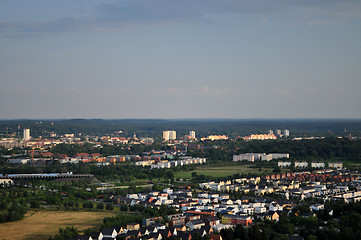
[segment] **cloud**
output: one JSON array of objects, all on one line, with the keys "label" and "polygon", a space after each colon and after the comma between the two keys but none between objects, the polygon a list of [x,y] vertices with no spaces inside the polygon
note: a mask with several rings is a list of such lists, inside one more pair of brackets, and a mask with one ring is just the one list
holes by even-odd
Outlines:
[{"label": "cloud", "polygon": [[278,94],[281,95],[287,96],[291,96],[292,94],[289,90],[285,89],[274,89],[273,91]]},{"label": "cloud", "polygon": [[[124,0],[111,3],[103,3],[100,0],[88,16],[63,16],[62,13],[54,12],[54,19],[45,21],[21,21],[19,16],[19,21],[7,21],[3,19],[0,22],[0,32],[21,32],[25,33],[34,32],[40,33],[45,32],[97,31],[105,31],[123,28],[129,26],[149,24],[164,24],[188,22],[204,22],[208,21],[207,16],[214,14],[218,15],[237,14],[257,15],[262,16],[262,21],[267,22],[267,15],[297,12],[301,12],[303,15],[308,14],[312,17],[316,16],[327,19],[332,18],[360,18],[361,14],[361,1],[357,0],[307,0],[301,1],[279,0],[270,1],[268,0],[257,1],[251,0],[200,0],[196,1],[192,0]],[[329,23],[326,19],[323,21],[314,21],[308,22],[309,26]],[[36,17],[34,9],[34,19]]]},{"label": "cloud", "polygon": [[[208,86],[202,86],[200,87],[186,88],[182,88],[174,87],[165,89],[164,92],[169,95],[177,95],[188,96],[205,95],[210,96],[231,95],[235,95],[242,94],[242,92],[240,89],[220,88],[212,88]],[[158,94],[159,93],[163,91],[160,90],[156,90]]]},{"label": "cloud", "polygon": [[312,22],[307,22],[306,24],[311,27],[318,25],[324,25],[329,23],[326,21],[310,21]]}]

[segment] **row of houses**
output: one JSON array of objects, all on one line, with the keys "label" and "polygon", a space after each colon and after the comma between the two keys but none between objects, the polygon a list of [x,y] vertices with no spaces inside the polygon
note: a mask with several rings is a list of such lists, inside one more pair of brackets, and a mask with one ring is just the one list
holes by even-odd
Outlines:
[{"label": "row of houses", "polygon": [[[306,161],[295,161],[294,163],[294,167],[297,168],[306,168],[310,166],[312,168],[324,168],[326,167],[326,163],[324,162],[311,162],[310,164]],[[328,162],[328,167],[341,170],[343,167],[343,166],[342,162]],[[293,164],[292,163],[291,161],[278,161],[278,167],[289,167]]]},{"label": "row of houses", "polygon": [[86,236],[85,235],[76,237],[75,240],[111,240],[120,239],[131,240],[135,239],[140,240],[157,240],[166,239],[173,238],[171,239],[189,240],[197,236],[200,237],[204,237],[205,235],[209,235],[211,240],[218,240],[222,239],[219,234],[215,234],[212,228],[208,226],[203,226],[199,228],[191,230],[187,230],[186,226],[182,225],[175,227],[168,227],[164,224],[160,223],[145,227],[140,227],[138,223],[129,223],[124,230],[121,226],[117,226],[103,229],[99,232],[93,232]]}]

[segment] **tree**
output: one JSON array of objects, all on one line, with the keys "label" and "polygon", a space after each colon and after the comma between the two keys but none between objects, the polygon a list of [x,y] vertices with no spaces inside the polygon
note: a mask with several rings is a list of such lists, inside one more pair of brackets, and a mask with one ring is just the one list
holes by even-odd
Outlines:
[{"label": "tree", "polygon": [[54,238],[49,237],[49,240],[53,240],[51,239],[58,240],[65,240],[74,238],[78,236],[79,234],[78,229],[73,227],[66,227],[65,229],[61,228],[59,229],[59,233],[54,236]]},{"label": "tree", "polygon": [[104,204],[102,202],[98,202],[100,203],[97,203],[96,208],[100,210],[103,210],[104,208]]},{"label": "tree", "polygon": [[114,204],[110,202],[106,204],[106,209],[109,210],[113,210],[114,208]]}]

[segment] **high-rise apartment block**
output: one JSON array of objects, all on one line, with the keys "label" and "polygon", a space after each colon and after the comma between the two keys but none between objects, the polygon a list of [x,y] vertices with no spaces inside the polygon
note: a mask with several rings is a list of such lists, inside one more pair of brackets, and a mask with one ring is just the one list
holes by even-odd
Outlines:
[{"label": "high-rise apartment block", "polygon": [[30,129],[24,129],[23,132],[23,140],[25,141],[30,140],[31,136],[30,135]]},{"label": "high-rise apartment block", "polygon": [[283,132],[283,135],[286,137],[290,136],[289,135],[289,130],[285,129]]},{"label": "high-rise apartment block", "polygon": [[273,135],[274,131],[273,133],[273,130],[269,130],[268,133],[269,135]]},{"label": "high-rise apartment block", "polygon": [[191,139],[195,139],[196,138],[195,135],[195,131],[189,131],[189,135]]},{"label": "high-rise apartment block", "polygon": [[169,131],[163,131],[163,138],[165,141],[174,140],[176,139],[176,131],[172,130],[167,130]]},{"label": "high-rise apartment block", "polygon": [[281,135],[281,130],[279,129],[276,130],[276,135],[279,135],[277,136]]}]

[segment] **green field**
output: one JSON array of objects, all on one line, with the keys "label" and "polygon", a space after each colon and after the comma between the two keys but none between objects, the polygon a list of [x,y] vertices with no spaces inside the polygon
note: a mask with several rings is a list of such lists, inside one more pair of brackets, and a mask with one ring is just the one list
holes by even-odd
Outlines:
[{"label": "green field", "polygon": [[273,169],[271,168],[261,168],[261,170],[258,168],[252,168],[248,166],[244,165],[236,165],[234,166],[205,166],[207,167],[201,166],[196,168],[196,170],[183,172],[176,172],[175,175],[176,178],[180,178],[184,179],[191,178],[192,172],[197,172],[198,175],[206,175],[214,177],[224,177],[236,174],[242,174],[255,173],[261,175],[267,173],[271,173]]}]

